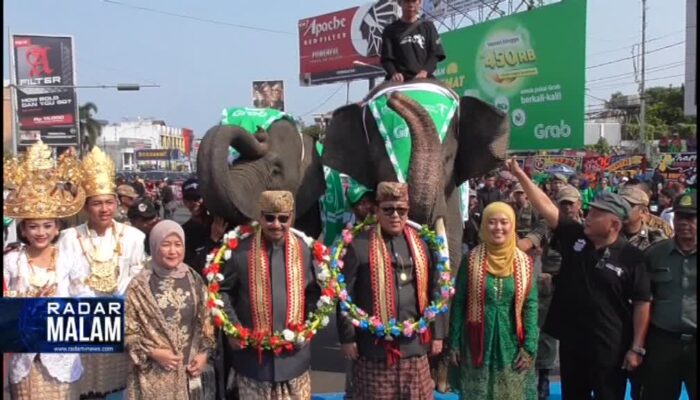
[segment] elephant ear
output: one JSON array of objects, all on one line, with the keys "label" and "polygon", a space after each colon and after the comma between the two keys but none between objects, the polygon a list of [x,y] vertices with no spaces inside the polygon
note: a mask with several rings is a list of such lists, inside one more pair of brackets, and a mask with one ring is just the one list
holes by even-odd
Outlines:
[{"label": "elephant ear", "polygon": [[510,137],[510,127],[507,114],[493,106],[476,98],[463,96],[460,100],[460,118],[458,122],[458,150],[455,164],[456,168],[457,186],[469,179],[480,176],[494,169],[497,165],[505,160]]},{"label": "elephant ear", "polygon": [[334,112],[329,125],[325,132],[322,160],[323,165],[348,175],[363,185],[371,187],[371,168],[367,168],[372,164],[369,157],[369,149],[363,124],[363,117],[362,108],[357,104],[352,104],[339,108]]}]

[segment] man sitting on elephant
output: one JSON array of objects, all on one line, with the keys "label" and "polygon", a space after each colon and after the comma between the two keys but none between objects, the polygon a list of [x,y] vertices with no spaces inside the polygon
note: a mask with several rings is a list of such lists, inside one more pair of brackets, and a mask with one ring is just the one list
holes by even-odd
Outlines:
[{"label": "man sitting on elephant", "polygon": [[[432,264],[429,251],[414,229],[407,225],[409,206],[408,187],[405,183],[391,182],[381,182],[377,187],[378,225],[358,235],[348,247],[344,260],[344,272],[347,291],[358,307],[381,319],[383,325],[387,326],[391,319],[416,321],[427,306],[439,274]],[[356,399],[432,399],[435,386],[430,376],[428,354],[435,355],[442,351],[442,341],[446,333],[447,324],[444,316],[438,316],[434,324],[425,333],[402,337],[389,341],[355,328],[349,318],[341,316],[338,327],[342,351],[346,359],[356,360],[353,375],[353,392],[350,397]],[[378,283],[385,280],[386,284]]]},{"label": "man sitting on elephant", "polygon": [[419,20],[419,12],[422,0],[398,0],[402,10],[402,17],[389,25],[385,28],[382,37],[381,62],[386,72],[386,79],[396,82],[402,82],[411,80],[415,78],[432,78],[438,63],[446,58],[436,29],[432,22]]}]

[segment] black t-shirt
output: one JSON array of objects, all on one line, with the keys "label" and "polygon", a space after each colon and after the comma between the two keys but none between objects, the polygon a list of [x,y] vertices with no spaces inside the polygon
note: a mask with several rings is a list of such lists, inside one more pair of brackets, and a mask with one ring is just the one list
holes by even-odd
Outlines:
[{"label": "black t-shirt", "polygon": [[398,72],[403,74],[405,81],[414,78],[417,73],[424,69],[431,78],[438,63],[446,58],[436,29],[431,21],[419,21],[415,27],[408,29],[414,24],[405,22],[399,19],[389,25],[384,29],[382,37],[381,62],[387,74],[387,79],[390,79],[392,75]]},{"label": "black t-shirt", "polygon": [[621,238],[609,247],[596,250],[591,242],[584,234],[584,225],[560,215],[559,224],[554,231],[554,236],[558,241],[562,259],[561,270],[555,281],[555,291],[544,328],[546,332],[559,339],[570,340],[580,346],[598,363],[619,363],[631,344],[633,332],[632,309],[632,301],[651,301],[650,282],[644,266],[644,257],[642,252]]},{"label": "black t-shirt", "polygon": [[191,218],[182,225],[185,236],[185,257],[184,262],[191,267],[200,273],[204,269],[205,259],[200,256],[208,251],[216,244],[211,241],[210,234],[210,226],[196,221]]}]

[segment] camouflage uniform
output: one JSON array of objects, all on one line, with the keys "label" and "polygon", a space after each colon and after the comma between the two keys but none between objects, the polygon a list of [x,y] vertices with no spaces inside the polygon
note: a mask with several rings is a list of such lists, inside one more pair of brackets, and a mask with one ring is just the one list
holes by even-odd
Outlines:
[{"label": "camouflage uniform", "polygon": [[668,237],[662,230],[655,228],[650,227],[645,223],[643,223],[642,227],[638,233],[630,236],[626,235],[627,240],[629,243],[643,251],[652,245],[663,240],[667,239]]},{"label": "camouflage uniform", "polygon": [[539,215],[532,205],[528,201],[527,204],[519,209],[513,203],[512,205],[515,211],[516,217],[516,229],[518,238],[522,239],[534,229],[537,224],[539,220]]},{"label": "camouflage uniform", "polygon": [[648,227],[652,229],[661,230],[666,237],[669,238],[673,237],[674,233],[673,228],[665,221],[656,215],[650,214],[647,222],[646,223]]}]

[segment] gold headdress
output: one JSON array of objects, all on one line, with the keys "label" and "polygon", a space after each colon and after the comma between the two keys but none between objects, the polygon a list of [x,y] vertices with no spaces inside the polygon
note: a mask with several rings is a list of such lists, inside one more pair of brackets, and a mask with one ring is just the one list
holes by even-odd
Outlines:
[{"label": "gold headdress", "polygon": [[24,219],[40,219],[63,218],[77,214],[83,206],[86,198],[85,192],[81,186],[82,180],[82,172],[79,161],[71,154],[65,153],[60,156],[56,167],[53,159],[51,150],[44,142],[39,141],[33,145],[19,158],[12,158],[5,161],[3,170],[4,182],[4,188],[9,190],[9,194],[5,199],[3,206],[3,215],[6,217]]},{"label": "gold headdress", "polygon": [[86,192],[87,197],[102,195],[116,195],[116,173],[114,164],[109,156],[96,146],[83,158],[83,171],[84,177],[83,186]]}]

